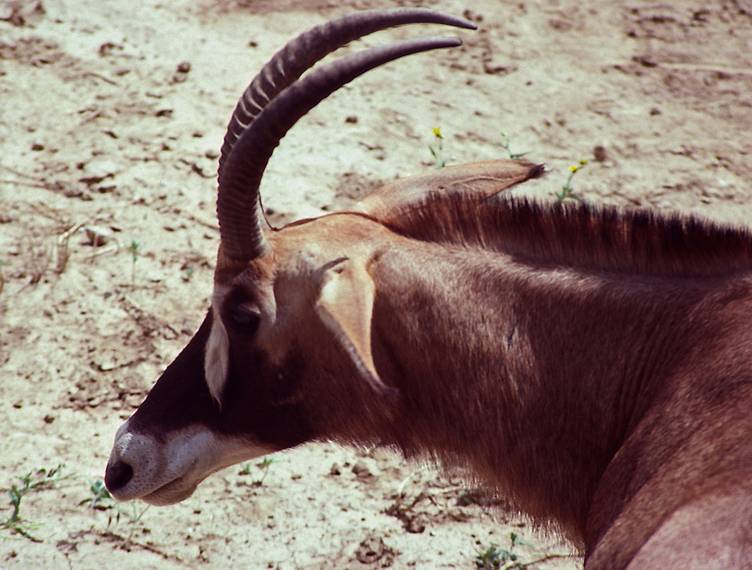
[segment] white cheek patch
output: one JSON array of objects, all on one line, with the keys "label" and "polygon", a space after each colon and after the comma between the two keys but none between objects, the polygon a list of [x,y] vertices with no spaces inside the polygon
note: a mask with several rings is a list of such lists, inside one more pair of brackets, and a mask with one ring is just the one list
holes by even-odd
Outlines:
[{"label": "white cheek patch", "polygon": [[222,321],[220,308],[223,300],[229,289],[225,287],[218,287],[214,290],[212,303],[213,319],[212,326],[206,347],[205,356],[205,379],[211,395],[217,403],[221,405],[221,394],[226,382],[229,363],[229,337]]}]

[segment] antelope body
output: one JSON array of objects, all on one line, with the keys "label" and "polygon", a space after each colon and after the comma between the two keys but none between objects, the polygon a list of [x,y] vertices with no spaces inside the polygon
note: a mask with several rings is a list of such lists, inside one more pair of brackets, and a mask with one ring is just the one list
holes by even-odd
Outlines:
[{"label": "antelope body", "polygon": [[167,505],[187,498],[206,476],[231,464],[312,441],[388,445],[411,457],[425,457],[470,470],[535,520],[556,525],[585,552],[586,568],[742,568],[752,563],[752,234],[692,218],[585,206],[546,205],[497,196],[502,190],[542,174],[542,167],[522,161],[496,161],[466,165],[395,183],[360,202],[357,208],[272,229],[263,226],[257,190],[267,161],[284,133],[317,102],[367,69],[409,53],[459,44],[451,38],[408,41],[351,55],[298,78],[320,58],[355,38],[397,24],[429,22],[472,28],[470,23],[423,9],[363,12],[311,29],[276,54],[246,90],[232,117],[220,158],[218,208],[221,237],[211,306],[198,332],[158,380],[141,406],[118,431],[104,480],[114,497]]}]

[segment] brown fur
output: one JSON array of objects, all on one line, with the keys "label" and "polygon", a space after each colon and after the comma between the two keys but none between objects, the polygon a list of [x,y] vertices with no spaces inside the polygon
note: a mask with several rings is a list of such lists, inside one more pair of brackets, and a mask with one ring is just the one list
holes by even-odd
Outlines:
[{"label": "brown fur", "polygon": [[[198,423],[213,432],[241,437],[272,450],[315,440],[393,446],[406,454],[466,468],[540,524],[554,524],[585,551],[587,569],[652,568],[752,564],[748,516],[752,511],[752,413],[752,236],[745,230],[714,225],[699,219],[579,205],[542,205],[523,199],[498,199],[493,184],[436,192],[443,183],[434,179],[405,201],[388,194],[365,201],[378,207],[299,222],[269,234],[269,253],[240,268],[220,267],[215,280],[229,291],[175,365],[169,367],[130,422],[141,432],[161,434]],[[214,408],[203,380],[203,352],[211,319],[221,317],[228,331],[230,368],[220,410]],[[232,323],[233,310],[258,306],[263,318],[253,334]],[[499,161],[498,170],[520,167]]]},{"label": "brown fur", "polygon": [[[541,522],[555,522],[589,554],[606,552],[591,567],[624,567],[673,509],[690,499],[678,489],[667,488],[645,500],[654,514],[640,514],[625,544],[599,542],[605,534],[630,522],[628,512],[644,501],[635,490],[623,489],[626,481],[639,480],[642,492],[656,470],[671,470],[671,457],[679,452],[691,434],[699,439],[697,455],[684,458],[703,478],[716,471],[725,476],[723,462],[712,451],[712,445],[727,445],[726,455],[747,466],[752,448],[724,431],[723,409],[751,404],[745,376],[752,360],[752,237],[747,230],[720,226],[695,218],[577,205],[541,205],[522,199],[491,201],[436,193],[416,205],[393,214],[383,223],[408,239],[389,238],[370,266],[378,287],[374,317],[376,362],[383,377],[403,394],[403,413],[389,424],[396,429],[377,434],[371,423],[368,440],[393,441],[409,455],[430,455],[451,464],[468,466],[513,500],[521,510]],[[362,426],[348,426],[345,420],[334,432],[351,435],[350,440],[363,442]],[[746,439],[752,432],[752,421],[743,416],[733,426]],[[683,474],[690,497],[700,483],[699,475]],[[724,395],[715,404],[707,398],[708,385]],[[337,394],[337,409],[353,405]],[[673,426],[697,426],[697,435]],[[696,401],[691,410],[684,410],[687,398]],[[594,499],[608,503],[593,509]],[[656,425],[665,426],[666,442]],[[718,488],[722,496],[735,489]]]},{"label": "brown fur", "polygon": [[[453,252],[437,252],[446,268],[441,279],[413,256],[381,284],[415,278],[409,288],[424,298],[405,307],[397,290],[383,294],[395,314],[384,337],[414,340],[408,352],[397,342],[391,348],[401,362],[410,362],[408,375],[430,390],[430,425],[414,430],[426,439],[413,447],[442,448],[442,454],[471,467],[517,499],[518,507],[534,517],[559,522],[571,538],[585,545],[591,567],[617,568],[626,566],[671,513],[703,497],[708,486],[721,497],[738,494],[740,514],[752,508],[752,500],[735,484],[707,484],[706,480],[747,479],[752,468],[752,420],[748,413],[752,397],[752,235],[746,230],[718,226],[698,219],[578,205],[542,205],[523,200],[504,200],[492,205],[465,197],[432,195],[416,207],[396,213],[385,223],[410,238],[452,246]],[[700,521],[671,529],[677,540],[661,546],[665,554],[683,548],[679,541],[695,540],[710,527]],[[727,543],[736,561],[750,560],[748,533],[729,525],[719,531],[726,540],[737,535],[738,543]],[[678,487],[659,486],[658,481],[672,478],[682,479]],[[436,309],[409,322],[417,307]],[[458,330],[467,331],[459,338],[439,338]],[[444,434],[435,418],[444,418]],[[492,322],[498,333],[484,328]]]},{"label": "brown fur", "polygon": [[503,251],[535,263],[653,274],[698,275],[725,274],[752,268],[752,233],[747,229],[718,225],[693,216],[681,216],[675,213],[663,214],[643,209],[621,210],[614,207],[599,207],[577,202],[544,204],[524,198],[513,199],[505,198],[491,204],[462,193],[445,195],[433,191],[421,201],[389,213],[382,222],[399,233],[420,240],[467,246],[472,245]]}]

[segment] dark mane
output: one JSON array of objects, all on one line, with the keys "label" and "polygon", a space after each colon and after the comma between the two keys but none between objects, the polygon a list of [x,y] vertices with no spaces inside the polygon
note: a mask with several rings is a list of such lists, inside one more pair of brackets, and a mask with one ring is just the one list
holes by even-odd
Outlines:
[{"label": "dark mane", "polygon": [[429,195],[423,202],[391,217],[387,224],[395,231],[411,238],[495,250],[538,263],[617,271],[626,271],[651,274],[720,275],[742,270],[752,270],[752,231],[744,228],[719,224],[694,216],[667,214],[645,209],[624,209],[580,203],[547,203],[532,201],[526,198],[497,198],[482,200],[458,193],[442,194],[437,192]]}]

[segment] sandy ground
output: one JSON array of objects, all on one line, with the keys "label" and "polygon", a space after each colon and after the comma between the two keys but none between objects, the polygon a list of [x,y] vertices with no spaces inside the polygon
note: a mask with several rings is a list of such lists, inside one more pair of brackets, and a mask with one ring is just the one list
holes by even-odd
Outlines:
[{"label": "sandy ground", "polygon": [[[96,498],[89,486],[102,476],[114,431],[198,325],[207,304],[218,237],[213,216],[215,162],[225,125],[237,97],[258,67],[289,38],[317,22],[358,9],[395,5],[376,1],[215,0],[130,3],[88,0],[0,1],[0,318],[0,488],[42,481],[38,469],[64,464],[61,479],[31,488],[20,504],[21,522],[13,522],[11,503],[0,502],[0,568],[228,568],[474,568],[478,551],[494,544],[515,552],[531,568],[578,568],[582,560],[548,556],[569,552],[556,538],[539,535],[465,481],[380,451],[311,446],[275,456],[271,465],[235,466],[211,478],[185,504],[144,512]],[[291,132],[271,161],[262,191],[275,221],[340,208],[387,180],[434,168],[427,147],[433,126],[443,128],[445,156],[451,163],[506,156],[499,132],[509,133],[512,150],[547,164],[551,173],[519,191],[549,198],[565,182],[568,165],[585,158],[591,161],[573,182],[584,200],[695,212],[742,225],[752,220],[752,4],[749,0],[685,1],[674,3],[588,1],[514,2],[445,0],[425,4],[476,20],[481,31],[462,33],[464,48],[408,58],[367,75],[325,102]],[[379,33],[360,43],[438,32],[434,26],[420,26]],[[512,531],[526,544],[509,544]]]}]

